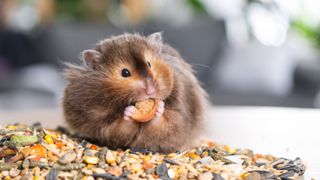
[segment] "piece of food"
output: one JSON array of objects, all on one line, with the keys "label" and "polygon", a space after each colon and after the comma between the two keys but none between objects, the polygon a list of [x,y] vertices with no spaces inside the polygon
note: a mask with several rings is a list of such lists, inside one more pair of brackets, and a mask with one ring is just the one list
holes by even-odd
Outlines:
[{"label": "piece of food", "polygon": [[33,135],[13,135],[12,137],[11,135],[10,141],[6,142],[6,145],[10,146],[8,147],[23,146],[35,144],[38,140],[37,136]]},{"label": "piece of food", "polygon": [[[23,125],[18,125],[24,128],[17,131],[4,127],[0,127],[0,132],[4,132],[0,135],[0,179],[100,179],[164,179],[231,179],[240,179],[244,180],[257,179],[297,179],[299,175],[303,175],[306,169],[306,167],[300,158],[292,159],[281,158],[270,155],[256,154],[251,150],[235,148],[222,144],[205,141],[198,146],[181,152],[177,152],[168,154],[147,152],[146,150],[130,148],[131,149],[110,149],[92,143],[80,138],[58,131],[50,131],[50,135],[54,134],[54,145],[44,135],[49,130],[42,128],[37,129]],[[39,141],[33,144],[34,138],[20,134],[29,134],[33,132]],[[5,144],[9,143],[10,147]]]},{"label": "piece of food", "polygon": [[132,116],[130,117],[136,121],[141,122],[145,122],[149,121],[155,117],[157,108],[158,100],[154,99],[146,99],[148,100],[140,101],[136,102],[135,106],[137,110],[135,114]]}]

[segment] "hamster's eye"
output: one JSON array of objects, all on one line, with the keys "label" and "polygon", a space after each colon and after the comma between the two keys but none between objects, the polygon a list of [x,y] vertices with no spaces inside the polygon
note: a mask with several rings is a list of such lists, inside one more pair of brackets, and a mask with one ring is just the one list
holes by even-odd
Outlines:
[{"label": "hamster's eye", "polygon": [[125,68],[123,69],[122,69],[121,73],[122,77],[127,77],[131,76],[131,74],[129,70]]},{"label": "hamster's eye", "polygon": [[148,61],[147,63],[148,67],[151,67],[151,63]]}]

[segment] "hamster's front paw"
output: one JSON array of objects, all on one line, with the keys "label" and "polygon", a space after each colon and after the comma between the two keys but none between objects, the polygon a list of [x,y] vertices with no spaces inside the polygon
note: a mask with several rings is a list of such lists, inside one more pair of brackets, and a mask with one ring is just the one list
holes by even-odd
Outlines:
[{"label": "hamster's front paw", "polygon": [[124,120],[130,120],[132,115],[136,112],[136,110],[135,106],[131,106],[133,105],[126,107],[124,113]]},{"label": "hamster's front paw", "polygon": [[157,117],[158,115],[158,117],[162,115],[165,109],[164,108],[164,104],[165,106],[164,101],[159,101],[157,108],[156,115]]}]

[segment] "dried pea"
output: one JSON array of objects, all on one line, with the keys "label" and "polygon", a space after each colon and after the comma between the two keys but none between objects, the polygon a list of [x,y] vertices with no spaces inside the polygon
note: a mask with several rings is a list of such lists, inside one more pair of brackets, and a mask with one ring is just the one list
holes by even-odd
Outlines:
[{"label": "dried pea", "polygon": [[36,135],[14,135],[10,137],[10,141],[6,142],[5,146],[6,145],[12,147],[17,147],[31,145],[37,143],[38,139]]}]

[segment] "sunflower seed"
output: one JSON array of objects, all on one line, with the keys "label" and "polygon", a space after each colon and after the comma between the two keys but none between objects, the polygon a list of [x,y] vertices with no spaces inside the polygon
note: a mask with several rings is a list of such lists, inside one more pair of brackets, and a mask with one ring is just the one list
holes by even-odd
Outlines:
[{"label": "sunflower seed", "polygon": [[226,180],[219,174],[213,173],[213,177],[215,177],[212,179],[217,180]]},{"label": "sunflower seed", "polygon": [[164,158],[163,161],[170,164],[175,165],[180,165],[180,164],[173,160],[172,159]]},{"label": "sunflower seed", "polygon": [[52,168],[46,176],[46,180],[54,180],[58,179],[58,173],[57,169],[53,168]]},{"label": "sunflower seed", "polygon": [[167,169],[168,171],[166,164],[164,163],[162,163],[156,167],[156,174],[159,176],[166,176],[167,174]]},{"label": "sunflower seed", "polygon": [[62,164],[67,164],[73,162],[76,158],[76,154],[73,152],[70,151],[66,153],[61,157],[60,156],[59,162]]}]

